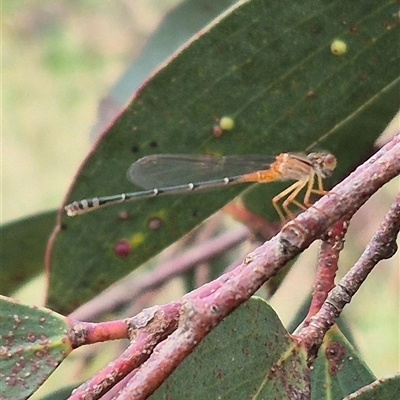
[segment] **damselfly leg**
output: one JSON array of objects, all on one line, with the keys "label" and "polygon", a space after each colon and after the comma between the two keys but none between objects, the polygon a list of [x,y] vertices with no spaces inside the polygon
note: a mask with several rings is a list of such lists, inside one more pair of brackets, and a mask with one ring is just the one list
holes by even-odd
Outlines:
[{"label": "damselfly leg", "polygon": [[[294,219],[294,215],[289,207],[292,203],[304,211],[311,206],[310,198],[313,193],[322,196],[328,192],[324,190],[322,179],[330,176],[336,166],[336,159],[331,153],[320,153],[310,153],[307,157],[286,153],[281,154],[276,157],[276,161],[272,164],[268,170],[260,171],[251,174],[247,174],[242,177],[243,181],[249,182],[253,181],[263,183],[281,180],[295,180],[297,181],[273,198],[272,203],[282,223],[286,222],[285,213],[290,219]],[[306,186],[306,191],[302,203],[296,199],[300,193]],[[286,197],[280,208],[279,202]],[[316,180],[317,187],[314,188]]]}]

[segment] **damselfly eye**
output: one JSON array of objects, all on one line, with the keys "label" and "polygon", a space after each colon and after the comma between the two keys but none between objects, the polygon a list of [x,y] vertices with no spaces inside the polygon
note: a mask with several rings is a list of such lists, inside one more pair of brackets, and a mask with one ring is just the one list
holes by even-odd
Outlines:
[{"label": "damselfly eye", "polygon": [[323,159],[321,159],[321,176],[325,178],[330,177],[335,169],[337,164],[337,160],[335,156],[329,153],[328,153],[324,155]]},{"label": "damselfly eye", "polygon": [[329,170],[329,171],[333,171],[336,167],[337,163],[336,157],[332,154],[327,154],[324,159],[323,164],[323,168]]},{"label": "damselfly eye", "polygon": [[335,156],[331,154],[326,154],[325,159],[324,157],[323,164],[324,168],[332,171],[336,168],[337,162],[337,160]]}]

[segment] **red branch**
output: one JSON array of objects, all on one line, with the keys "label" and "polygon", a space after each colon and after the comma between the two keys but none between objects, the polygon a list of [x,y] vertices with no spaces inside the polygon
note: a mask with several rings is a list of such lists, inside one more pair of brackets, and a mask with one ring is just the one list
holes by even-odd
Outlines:
[{"label": "red branch", "polygon": [[395,201],[386,215],[379,228],[356,263],[342,279],[336,287],[332,289],[323,305],[318,313],[310,318],[309,325],[306,327],[297,335],[306,347],[309,356],[308,360],[309,364],[315,359],[318,350],[326,333],[335,322],[341,313],[346,304],[350,303],[351,299],[358,290],[369,274],[379,261],[392,257],[397,252],[397,247],[396,238],[400,229],[400,192]]},{"label": "red branch", "polygon": [[348,225],[347,219],[338,221],[332,228],[328,230],[327,234],[323,236],[318,261],[317,273],[315,278],[311,304],[309,310],[308,314],[302,326],[307,326],[309,323],[309,319],[318,312],[328,295],[335,285],[334,281],[337,272],[339,255],[344,246],[344,237],[347,231]]},{"label": "red branch", "polygon": [[[322,198],[312,207],[284,226],[281,232],[248,255],[242,264],[213,281],[186,295],[181,302],[161,307],[164,311],[169,306],[171,312],[165,315],[164,326],[172,326],[179,316],[178,329],[164,341],[159,336],[159,342],[150,356],[135,372],[125,387],[116,398],[121,399],[144,399],[154,392],[179,364],[185,356],[191,352],[213,327],[249,298],[270,278],[282,269],[286,263],[298,255],[332,226],[344,217],[349,218],[365,203],[368,198],[382,186],[400,173],[400,135],[398,135],[342,182],[337,185],[330,193]],[[382,244],[379,238],[388,238],[381,233],[376,240],[376,244],[368,248],[362,262],[353,268],[353,274],[346,278],[332,291],[320,310],[310,321],[310,325],[303,330],[302,339],[310,344],[309,349],[313,344],[320,344],[316,329],[322,330],[334,323],[343,306],[347,303],[365,278],[361,272],[368,268],[368,261],[380,259],[377,255]],[[95,399],[100,396],[93,392],[87,398]],[[399,222],[398,208],[394,208],[391,213],[396,215]],[[392,238],[389,242],[390,254],[393,254]],[[133,321],[132,326],[145,330],[148,326],[138,327]],[[103,380],[107,381],[107,376],[102,372]],[[84,399],[77,395],[74,399]],[[139,364],[135,363],[132,369]],[[388,256],[389,252],[383,255]]]},{"label": "red branch", "polygon": [[[130,319],[125,321],[125,326],[129,332],[131,343],[123,353],[114,361],[110,363],[94,377],[77,388],[70,397],[69,400],[96,399],[100,397],[128,374],[147,360],[157,344],[165,340],[167,336],[177,330],[180,303],[176,303],[161,307],[154,307],[150,309],[144,310],[136,316]],[[99,327],[104,323],[98,323]]]}]

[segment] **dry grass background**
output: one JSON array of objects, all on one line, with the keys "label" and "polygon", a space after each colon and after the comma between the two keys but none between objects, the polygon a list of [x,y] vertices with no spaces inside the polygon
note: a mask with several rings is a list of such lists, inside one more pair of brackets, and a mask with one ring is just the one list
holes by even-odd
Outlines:
[{"label": "dry grass background", "polygon": [[[78,2],[60,0],[56,2],[36,0],[15,0],[3,3],[2,38],[2,163],[1,190],[2,196],[1,217],[4,222],[59,206],[74,174],[90,147],[89,133],[96,119],[97,108],[100,100],[138,54],[148,36],[157,25],[163,14],[178,1],[139,0],[104,2],[85,0]],[[373,272],[371,278],[356,296],[346,313],[353,323],[355,336],[367,362],[378,377],[400,369],[400,311],[399,259],[398,254],[394,259],[381,263]],[[352,224],[346,245],[351,251],[347,251],[341,261],[342,274],[352,265],[373,233],[399,188],[398,179],[383,189],[362,209],[358,218]],[[298,265],[292,272],[293,278],[285,284],[292,285],[292,299],[276,297],[273,303],[285,323],[296,309],[294,288],[302,288],[306,291],[310,289],[315,254],[311,260]]]}]

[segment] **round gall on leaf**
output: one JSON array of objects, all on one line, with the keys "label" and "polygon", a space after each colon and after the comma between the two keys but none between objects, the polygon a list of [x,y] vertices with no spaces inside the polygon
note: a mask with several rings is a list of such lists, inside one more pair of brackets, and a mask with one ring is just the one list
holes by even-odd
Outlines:
[{"label": "round gall on leaf", "polygon": [[334,40],[331,45],[331,51],[334,55],[339,56],[344,55],[347,51],[347,47],[346,43],[340,40]]},{"label": "round gall on leaf", "polygon": [[222,130],[228,131],[233,129],[235,125],[235,123],[233,119],[225,116],[220,119],[220,121],[219,125]]}]

